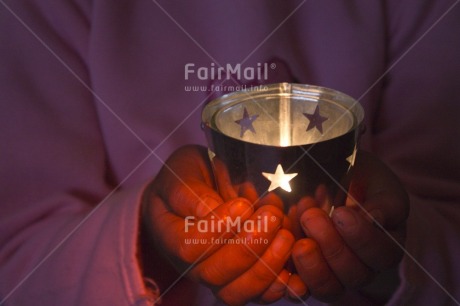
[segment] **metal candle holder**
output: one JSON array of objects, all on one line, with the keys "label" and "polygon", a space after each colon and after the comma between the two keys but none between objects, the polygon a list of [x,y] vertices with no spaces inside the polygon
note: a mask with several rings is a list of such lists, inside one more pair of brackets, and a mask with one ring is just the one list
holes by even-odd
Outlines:
[{"label": "metal candle holder", "polygon": [[293,228],[298,228],[298,217],[305,208],[305,202],[313,203],[329,212],[334,206],[343,205],[350,175],[355,160],[364,113],[360,104],[352,98],[340,92],[328,88],[299,84],[279,83],[227,94],[208,103],[202,113],[203,128],[208,141],[210,157],[213,165],[216,185],[225,201],[240,196],[246,197],[260,205],[271,204],[282,206]]}]

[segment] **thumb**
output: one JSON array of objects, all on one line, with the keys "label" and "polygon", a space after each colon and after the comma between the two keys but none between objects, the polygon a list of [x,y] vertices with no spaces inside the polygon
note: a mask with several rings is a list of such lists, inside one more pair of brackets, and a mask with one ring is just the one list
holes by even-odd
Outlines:
[{"label": "thumb", "polygon": [[368,152],[360,151],[355,166],[353,177],[350,188],[350,192],[347,201],[347,205],[354,206],[359,206],[363,215],[371,221],[389,229],[393,229],[397,227],[407,219],[409,211],[409,197],[398,177],[392,172],[390,168],[377,158]]},{"label": "thumb", "polygon": [[166,204],[170,210],[180,217],[193,216],[202,217],[206,215],[224,202],[221,197],[214,188],[213,176],[206,149],[200,146],[187,146],[179,149],[167,160],[160,172],[146,191],[147,197],[159,196]]}]

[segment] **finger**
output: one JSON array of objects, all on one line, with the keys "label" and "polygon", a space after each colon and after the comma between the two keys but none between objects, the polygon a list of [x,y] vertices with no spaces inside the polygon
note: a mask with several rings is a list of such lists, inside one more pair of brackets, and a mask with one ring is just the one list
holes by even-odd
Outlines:
[{"label": "finger", "polygon": [[335,299],[344,292],[344,288],[336,277],[321,253],[320,246],[312,239],[306,238],[297,241],[292,251],[292,255],[297,271],[299,275],[309,289],[311,295],[320,300],[325,302],[329,302]]},{"label": "finger", "polygon": [[198,275],[205,283],[215,286],[221,286],[227,284],[249,269],[259,258],[266,250],[278,231],[283,218],[282,212],[274,206],[265,206],[257,210],[245,224],[250,226],[243,229],[231,240],[223,241],[224,245],[212,255],[199,265],[195,269],[194,273]]},{"label": "finger", "polygon": [[192,218],[186,219],[179,217],[169,211],[161,198],[155,197],[150,205],[146,206],[143,216],[144,222],[162,248],[164,248],[174,261],[189,264],[204,260],[221,246],[216,241],[232,237],[239,226],[252,215],[252,206],[247,200],[239,198],[228,202],[218,207],[204,218],[200,219],[196,219]]},{"label": "finger", "polygon": [[407,219],[409,211],[409,201],[408,196],[397,176],[385,164],[368,152],[360,151],[355,165],[353,177],[350,188],[350,193],[346,203],[353,205],[357,205],[362,208],[362,212],[366,217],[384,227],[390,229],[397,228]]},{"label": "finger", "polygon": [[321,250],[322,255],[331,269],[340,281],[346,287],[358,287],[368,282],[371,272],[350,249],[342,238],[329,217],[322,209],[316,208],[312,208],[304,212],[301,218],[301,223],[306,235],[317,242]]},{"label": "finger", "polygon": [[[294,238],[289,231],[281,229],[277,233],[272,242],[260,258],[245,272],[240,276],[217,292],[219,296],[228,303],[233,304],[239,304],[254,300],[267,290],[277,279],[279,273],[283,270],[283,266],[290,256],[291,249],[294,243]],[[278,284],[278,289],[284,284]],[[276,293],[279,295],[279,289]],[[237,291],[237,295],[233,294]]]},{"label": "finger", "polygon": [[182,217],[191,216],[201,217],[206,215],[211,211],[224,202],[218,193],[214,190],[213,185],[212,173],[206,151],[203,147],[193,146],[188,146],[180,149],[173,154],[167,161],[147,191],[150,196],[159,195],[167,204],[173,212]]},{"label": "finger", "polygon": [[304,196],[306,197],[301,198],[297,204],[298,205],[292,205],[289,210],[288,213],[289,220],[291,221],[289,225],[291,230],[294,234],[294,236],[298,239],[305,237],[303,230],[299,221],[302,214],[308,209],[314,207],[319,207],[317,202],[314,198],[309,196]]},{"label": "finger", "polygon": [[335,210],[332,216],[332,219],[342,237],[357,256],[368,266],[377,271],[383,270],[395,265],[402,258],[403,252],[400,244],[403,238],[403,233],[396,233],[384,232],[364,218],[354,209],[346,207],[340,207]]},{"label": "finger", "polygon": [[297,204],[298,209],[297,212],[297,219],[300,219],[301,216],[307,209],[315,207],[320,207],[319,202],[317,202],[315,198],[308,196],[304,196],[306,197],[302,197]]},{"label": "finger", "polygon": [[219,193],[226,202],[238,196],[237,190],[236,190],[238,186],[234,186],[232,182],[231,178],[226,165],[218,157],[214,157],[213,160],[214,172]]},{"label": "finger", "polygon": [[331,207],[331,202],[328,197],[327,191],[327,187],[323,184],[319,184],[315,191],[315,200],[317,204],[317,207],[319,207],[326,211],[329,211]]},{"label": "finger", "polygon": [[239,197],[243,197],[247,199],[252,203],[254,203],[258,200],[259,196],[252,182],[246,181],[238,186],[238,195]]},{"label": "finger", "polygon": [[277,207],[281,210],[285,209],[284,208],[284,206],[283,202],[280,197],[273,192],[269,192],[262,197],[258,199],[255,204],[256,208],[259,208],[265,205],[271,205]]},{"label": "finger", "polygon": [[270,304],[278,300],[284,296],[285,296],[286,288],[290,277],[290,273],[285,269],[283,269],[274,281],[263,294],[260,299],[260,302],[266,304]]},{"label": "finger", "polygon": [[249,182],[244,182],[238,186],[238,196],[243,197],[254,203],[255,208],[257,209],[265,205],[271,205],[277,207],[281,210],[283,210],[284,204],[280,197],[273,192],[270,192],[260,197],[255,188],[253,183]]},{"label": "finger", "polygon": [[288,283],[286,294],[286,298],[287,298],[292,301],[296,302],[300,302],[304,300],[308,297],[309,292],[307,287],[302,280],[298,274],[291,274]]}]

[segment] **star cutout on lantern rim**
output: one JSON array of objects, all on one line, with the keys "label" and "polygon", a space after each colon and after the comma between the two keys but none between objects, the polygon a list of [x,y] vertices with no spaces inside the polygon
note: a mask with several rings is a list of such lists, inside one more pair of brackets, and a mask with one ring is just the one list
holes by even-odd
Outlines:
[{"label": "star cutout on lantern rim", "polygon": [[349,164],[349,166],[348,170],[349,170],[354,166],[356,158],[357,152],[357,147],[356,144],[353,150],[353,153],[349,156],[346,158],[346,160]]},{"label": "star cutout on lantern rim", "polygon": [[214,161],[213,160],[216,155],[209,147],[208,150],[208,156],[210,161]]},{"label": "star cutout on lantern rim", "polygon": [[323,129],[322,125],[324,121],[328,120],[328,118],[326,117],[321,116],[319,112],[319,105],[317,105],[313,114],[303,113],[304,116],[310,121],[306,131],[308,131],[316,127],[317,130],[322,134],[323,134]]},{"label": "star cutout on lantern rim", "polygon": [[260,115],[255,115],[249,116],[249,114],[246,108],[247,107],[244,107],[243,118],[238,120],[233,121],[241,126],[240,137],[243,137],[244,133],[248,130],[249,130],[253,133],[257,133],[256,132],[252,124],[258,117]]},{"label": "star cutout on lantern rim", "polygon": [[298,173],[286,174],[283,169],[281,165],[282,164],[278,164],[275,173],[270,173],[262,172],[262,175],[268,179],[271,183],[268,189],[269,192],[279,187],[288,192],[292,191],[289,181],[293,179],[294,177],[298,175]]}]

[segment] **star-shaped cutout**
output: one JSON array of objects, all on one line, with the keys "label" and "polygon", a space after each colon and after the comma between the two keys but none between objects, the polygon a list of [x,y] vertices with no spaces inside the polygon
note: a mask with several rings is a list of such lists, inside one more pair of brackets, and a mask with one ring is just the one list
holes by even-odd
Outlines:
[{"label": "star-shaped cutout", "polygon": [[211,162],[216,155],[212,150],[208,148],[208,155]]},{"label": "star-shaped cutout", "polygon": [[319,112],[319,106],[317,105],[313,114],[303,113],[304,116],[310,121],[306,131],[308,131],[316,127],[317,130],[322,134],[323,134],[323,130],[322,125],[324,121],[328,120],[328,118],[326,117],[321,116]]},{"label": "star-shaped cutout", "polygon": [[356,158],[357,150],[356,144],[353,150],[353,153],[346,159],[349,164],[350,164],[348,170],[353,166],[354,166]]},{"label": "star-shaped cutout", "polygon": [[249,130],[253,133],[257,133],[256,132],[252,124],[258,117],[260,115],[255,115],[249,116],[249,115],[247,110],[245,106],[244,109],[243,118],[235,121],[233,121],[241,126],[240,137],[243,137],[244,133],[248,130]]},{"label": "star-shaped cutout", "polygon": [[292,190],[290,186],[289,181],[293,179],[294,177],[298,175],[298,173],[286,174],[280,164],[279,163],[274,174],[262,172],[262,175],[268,179],[271,183],[268,189],[269,192],[279,187],[286,191],[291,192]]}]

